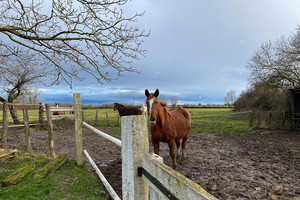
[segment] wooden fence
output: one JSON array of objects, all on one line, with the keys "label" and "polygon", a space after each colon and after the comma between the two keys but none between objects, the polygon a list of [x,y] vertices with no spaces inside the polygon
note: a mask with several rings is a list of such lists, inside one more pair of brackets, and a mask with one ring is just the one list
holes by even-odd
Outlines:
[{"label": "wooden fence", "polygon": [[[71,115],[52,115],[52,112],[57,112],[55,111],[64,112],[73,112],[75,108],[69,107],[63,107],[55,108],[57,107],[52,107],[51,108],[49,104],[44,105],[44,103],[36,104],[17,104],[4,102],[3,104],[0,104],[0,108],[3,112],[3,124],[1,128],[2,128],[2,135],[0,135],[1,142],[4,149],[7,149],[8,145],[7,144],[8,128],[13,127],[24,127],[25,129],[26,150],[29,152],[32,152],[31,141],[31,135],[29,129],[29,127],[33,125],[38,125],[36,124],[29,124],[28,110],[38,110],[39,114],[39,123],[42,124],[44,123],[44,111],[46,110],[47,121],[48,127],[48,138],[49,144],[50,154],[53,158],[56,157],[54,145],[54,142],[52,118],[60,118],[65,117]],[[22,110],[23,112],[23,118],[24,124],[10,125],[8,125],[8,120],[9,106],[13,106],[15,110]]]},{"label": "wooden fence", "polygon": [[124,200],[141,200],[174,199],[183,199],[216,200],[216,198],[211,195],[200,186],[163,163],[163,159],[157,155],[153,154],[149,154],[149,145],[147,119],[144,115],[140,116],[127,116],[121,117],[121,141],[112,137],[105,133],[96,129],[90,125],[82,121],[82,115],[80,99],[80,94],[74,94],[75,129],[76,145],[76,163],[79,165],[83,165],[83,155],[86,156],[91,164],[95,169],[98,175],[111,195],[113,199],[120,199],[111,187],[86,150],[83,149],[82,132],[82,127],[84,126],[90,129],[95,133],[107,139],[121,147],[122,155],[122,196]]},{"label": "wooden fence", "polygon": [[[84,164],[83,157],[84,154],[95,169],[99,177],[113,198],[114,199],[120,199],[111,187],[86,150],[83,149],[82,128],[84,126],[121,147],[122,155],[122,195],[124,200],[144,200],[148,199],[152,200],[161,199],[184,199],[215,200],[216,198],[209,194],[199,185],[175,171],[163,163],[163,159],[157,155],[153,154],[149,154],[148,133],[147,119],[144,115],[138,116],[126,116],[121,118],[121,141],[112,137],[105,133],[96,129],[83,121],[81,105],[80,94],[74,94],[73,99],[74,107],[64,111],[69,112],[74,112],[75,120],[76,157],[76,163],[80,166]],[[51,111],[62,111],[62,108],[58,109],[52,109],[49,105],[45,105],[47,115],[49,146],[51,156],[55,157],[53,137],[54,138]],[[5,134],[7,135],[7,106],[4,102],[3,109],[3,117],[4,121],[3,128]],[[29,152],[31,143],[30,137],[30,133],[26,133],[29,139],[26,139],[27,149]],[[6,139],[1,138],[5,147],[7,143]],[[24,109],[24,118],[26,121],[26,109]],[[41,106],[43,111],[44,106]]]}]

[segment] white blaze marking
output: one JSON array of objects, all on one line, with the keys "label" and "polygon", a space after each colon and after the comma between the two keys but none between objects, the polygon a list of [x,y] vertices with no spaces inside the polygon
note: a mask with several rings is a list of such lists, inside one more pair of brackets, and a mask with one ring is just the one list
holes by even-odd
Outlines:
[{"label": "white blaze marking", "polygon": [[151,117],[152,107],[154,101],[153,97],[151,100],[150,98],[149,104],[150,108],[149,109],[149,119]]}]

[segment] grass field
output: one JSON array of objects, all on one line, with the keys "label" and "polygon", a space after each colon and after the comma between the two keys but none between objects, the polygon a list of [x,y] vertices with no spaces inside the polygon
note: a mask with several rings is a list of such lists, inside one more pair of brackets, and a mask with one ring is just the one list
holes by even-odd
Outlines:
[{"label": "grass field", "polygon": [[[194,108],[186,109],[190,112],[192,119],[192,127],[191,132],[206,133],[225,133],[236,134],[247,133],[251,130],[249,127],[249,113],[239,115],[229,116],[224,116],[220,117],[219,115],[224,115],[232,113],[232,108],[200,108],[202,109]],[[98,111],[98,120],[96,125],[101,126],[106,126],[107,124],[112,128],[117,128],[118,124],[119,124],[118,119],[118,113],[112,109],[102,109]],[[84,120],[88,123],[95,124],[96,110],[84,110]],[[108,117],[108,123],[106,117],[106,113]],[[211,117],[216,115],[219,117]],[[201,117],[199,119],[196,117]]]},{"label": "grass field", "polygon": [[[103,188],[99,184],[99,180],[88,171],[86,167],[77,167],[75,161],[71,160],[68,161],[55,172],[49,175],[39,183],[36,183],[32,181],[36,169],[25,177],[21,183],[5,187],[1,186],[0,193],[0,199],[10,200],[21,200],[28,199],[35,200],[45,199],[49,200],[66,199],[92,199],[106,199],[103,197],[105,194]],[[34,154],[30,155],[26,153],[19,152],[16,158],[0,162],[0,182],[15,170],[28,164],[35,162],[38,167],[42,167],[51,158],[47,155]]]},{"label": "grass field", "polygon": [[[188,108],[187,110],[191,113],[192,119],[192,132],[207,133],[224,133],[237,134],[246,133],[250,131],[249,124],[249,113],[238,115],[230,116],[218,116],[220,115],[228,114],[232,113],[232,108]],[[86,109],[88,110],[83,110],[84,120],[92,125],[103,126],[108,126],[114,129],[118,129],[118,125],[120,124],[120,120],[118,116],[118,112],[111,109],[98,109],[98,119],[96,123],[95,119],[96,113],[96,109]],[[30,122],[36,122],[38,119],[38,111],[29,110],[29,118]],[[23,115],[21,111],[18,111],[19,120],[23,121]],[[0,114],[0,124],[2,124],[2,111]],[[9,115],[9,123],[12,124],[12,120]],[[211,117],[213,116],[217,116],[219,117]]]}]

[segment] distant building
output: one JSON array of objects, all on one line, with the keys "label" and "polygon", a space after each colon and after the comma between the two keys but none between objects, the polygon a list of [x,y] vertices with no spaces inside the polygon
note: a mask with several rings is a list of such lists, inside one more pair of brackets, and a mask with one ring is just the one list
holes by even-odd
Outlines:
[{"label": "distant building", "polygon": [[292,88],[294,89],[289,89],[288,94],[288,104],[289,110],[288,108],[289,117],[291,122],[294,127],[300,127],[300,88]]}]

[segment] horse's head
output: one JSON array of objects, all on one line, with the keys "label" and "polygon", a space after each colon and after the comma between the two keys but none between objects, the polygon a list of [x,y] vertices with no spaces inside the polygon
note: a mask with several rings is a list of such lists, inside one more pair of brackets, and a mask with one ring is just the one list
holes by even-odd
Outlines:
[{"label": "horse's head", "polygon": [[155,93],[149,93],[149,92],[146,88],[145,93],[146,99],[147,109],[149,117],[150,123],[152,124],[156,124],[156,123],[158,112],[157,110],[160,103],[158,99],[159,91],[160,90],[156,89]]},{"label": "horse's head", "polygon": [[55,107],[59,107],[60,103],[55,103]]},{"label": "horse's head", "polygon": [[114,103],[114,111],[116,111],[118,107],[118,103]]}]

